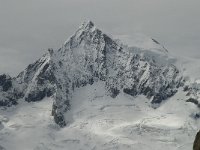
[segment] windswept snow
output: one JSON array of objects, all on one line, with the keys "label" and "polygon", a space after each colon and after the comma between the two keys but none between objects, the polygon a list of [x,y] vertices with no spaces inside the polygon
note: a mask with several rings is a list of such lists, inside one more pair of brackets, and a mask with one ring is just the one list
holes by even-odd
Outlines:
[{"label": "windswept snow", "polygon": [[146,35],[139,33],[135,33],[135,34],[131,36],[129,35],[116,35],[116,38],[121,40],[118,40],[125,44],[129,46],[130,47],[136,47],[140,48],[144,51],[150,51],[158,53],[163,54],[163,55],[168,53],[168,50],[164,48],[165,47],[161,45],[158,41],[154,39],[149,37]]},{"label": "windswept snow", "polygon": [[[34,63],[29,66],[8,84],[9,89],[2,89],[1,96],[1,101],[5,99],[9,102],[16,99],[19,104],[15,106],[5,108],[9,103],[4,103],[0,109],[0,149],[13,150],[116,150],[180,150],[188,150],[192,148],[192,144],[196,133],[200,126],[199,115],[200,117],[199,104],[200,91],[199,64],[199,60],[172,56],[161,44],[154,39],[142,36],[137,39],[130,40],[129,47],[119,41],[115,41],[100,30],[95,27],[93,23],[89,21],[83,24],[62,46],[58,51],[54,51],[50,48],[48,53]],[[6,85],[8,79],[4,74],[2,77],[2,85]],[[11,97],[7,98],[12,93]]]},{"label": "windswept snow", "polygon": [[188,80],[189,78],[191,83],[195,82],[198,83],[198,82],[200,78],[200,60],[196,58],[184,57],[180,56],[176,56],[178,60],[176,66],[180,66],[179,67],[182,71],[184,76],[188,78]]},{"label": "windswept snow", "polygon": [[122,93],[120,94],[114,99],[105,95],[105,83],[101,82],[97,82],[92,85],[88,85],[84,87],[76,89],[72,97],[70,111],[65,114],[65,118],[70,123],[64,128],[59,128],[54,122],[50,114],[51,114],[52,98],[46,98],[40,102],[30,103],[22,102],[14,108],[9,108],[5,110],[0,110],[0,146],[4,147],[7,150],[90,150],[145,150],[187,150],[192,149],[192,143],[194,139],[194,136],[200,126],[198,120],[194,120],[189,117],[194,110],[198,111],[195,105],[191,103],[185,103],[184,94],[181,90],[173,97],[167,101],[162,106],[157,109],[153,109],[148,99],[143,96],[139,96],[135,98]]}]

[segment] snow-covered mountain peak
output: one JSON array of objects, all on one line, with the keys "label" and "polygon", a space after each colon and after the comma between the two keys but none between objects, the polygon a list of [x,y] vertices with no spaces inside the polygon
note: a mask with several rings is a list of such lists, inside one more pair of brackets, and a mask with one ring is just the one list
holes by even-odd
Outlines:
[{"label": "snow-covered mountain peak", "polygon": [[80,25],[78,29],[72,37],[74,36],[78,37],[85,33],[91,32],[89,33],[91,33],[95,31],[96,30],[100,30],[98,29],[97,29],[93,22],[89,20],[90,21],[85,21]]},{"label": "snow-covered mountain peak", "polygon": [[80,54],[82,54],[82,57],[87,57],[86,55],[90,54],[89,53],[89,51],[95,55],[99,52],[97,51],[101,51],[101,53],[105,53],[103,55],[106,53],[110,53],[111,51],[115,49],[117,52],[120,48],[121,49],[123,48],[118,44],[111,38],[99,29],[90,21],[83,23],[78,29],[64,44],[59,50],[60,51],[63,53],[65,53],[70,50],[71,50],[74,52],[82,52],[80,53],[74,53],[74,57],[76,57]]},{"label": "snow-covered mountain peak", "polygon": [[85,21],[87,22],[82,23],[81,27],[80,25],[77,31],[68,39],[66,41],[64,44],[64,47],[60,48],[62,49],[62,48],[66,49],[70,49],[80,46],[80,45],[84,43],[82,42],[89,43],[93,43],[94,39],[95,36],[99,36],[98,38],[100,38],[101,33],[102,35],[102,31],[101,31],[95,27],[94,23],[90,21]]},{"label": "snow-covered mountain peak", "polygon": [[[50,48],[46,54],[34,63],[29,65],[25,70],[21,72],[15,80],[16,84],[15,88],[11,88],[11,92],[17,87],[21,87],[20,95],[18,92],[19,97],[29,102],[42,100],[45,97],[53,96],[54,100],[52,110],[52,114],[54,117],[56,123],[63,127],[67,124],[64,117],[64,113],[70,109],[72,95],[74,90],[81,87],[101,81],[105,82],[105,88],[108,95],[114,98],[118,96],[121,93],[125,93],[132,96],[145,95],[150,101],[150,103],[158,105],[163,101],[176,94],[178,88],[183,85],[182,77],[178,68],[167,58],[163,55],[160,55],[157,51],[155,52],[149,47],[138,47],[138,45],[128,47],[122,43],[120,44],[94,26],[96,25],[90,21],[89,21],[82,24],[74,34],[62,46],[58,51],[54,51]],[[150,40],[155,46],[158,42]],[[7,98],[5,104],[10,100]],[[12,98],[16,96],[15,92]]]},{"label": "snow-covered mountain peak", "polygon": [[[195,78],[195,84],[188,83],[180,68],[174,62],[176,61],[159,42],[154,39],[144,36],[138,36],[128,41],[124,40],[118,41],[113,39],[102,31],[95,27],[94,23],[89,21],[82,24],[78,29],[58,50],[48,49],[48,52],[35,62],[29,65],[17,77],[12,78],[8,75],[0,75],[0,135],[5,132],[4,136],[10,138],[7,133],[7,129],[15,132],[12,128],[16,128],[16,135],[25,135],[20,128],[29,130],[31,122],[35,126],[39,126],[42,122],[45,129],[50,129],[47,134],[51,137],[50,143],[54,143],[56,138],[51,135],[52,127],[62,127],[69,125],[68,127],[55,132],[58,138],[67,136],[71,139],[62,139],[60,144],[72,145],[76,145],[75,149],[81,144],[87,147],[90,142],[92,137],[88,136],[88,132],[94,133],[94,137],[106,136],[105,140],[98,140],[104,142],[99,145],[95,143],[84,149],[102,149],[102,144],[107,149],[141,149],[141,145],[136,146],[132,143],[135,137],[140,136],[139,139],[149,132],[148,138],[152,143],[152,137],[157,141],[163,143],[163,139],[171,146],[177,146],[177,139],[182,139],[182,130],[187,136],[187,132],[190,133],[191,124],[195,126],[195,124],[200,115],[199,111],[200,103],[200,81]],[[17,113],[8,119],[1,119],[4,109],[13,105],[17,105],[14,109],[20,108]],[[10,143],[1,145],[1,137],[0,140],[0,150],[2,145],[9,148]],[[49,122],[50,112],[55,122]],[[87,142],[82,144],[82,138],[88,137]],[[152,150],[160,150],[162,146],[155,148],[153,144]],[[13,113],[5,110],[5,115]],[[30,102],[42,101],[35,103],[25,103],[25,101]],[[181,137],[172,137],[178,133]],[[114,144],[112,138],[118,139]],[[25,121],[18,119],[24,116]],[[21,125],[13,125],[13,121]],[[33,129],[33,133],[41,127]],[[46,145],[41,145],[49,147],[53,145]],[[24,121],[28,124],[23,126]],[[42,132],[39,136],[44,137]],[[41,115],[43,111],[47,113]],[[34,119],[29,117],[34,115]],[[117,147],[119,145],[123,146],[121,148]],[[81,140],[75,140],[79,137]],[[48,121],[44,120],[44,116]],[[141,143],[145,143],[142,139]],[[145,149],[149,149],[148,145]],[[46,149],[42,146],[41,149]]]}]

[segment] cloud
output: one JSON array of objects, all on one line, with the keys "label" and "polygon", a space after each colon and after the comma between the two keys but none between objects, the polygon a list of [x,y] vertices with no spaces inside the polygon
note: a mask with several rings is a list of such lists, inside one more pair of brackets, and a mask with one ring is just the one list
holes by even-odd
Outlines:
[{"label": "cloud", "polygon": [[[152,0],[150,1],[144,0],[66,0],[5,0],[0,0],[1,5],[0,6],[0,47],[4,47],[0,49],[0,73],[7,71],[14,75],[15,75],[27,65],[37,59],[45,52],[47,48],[51,47],[55,49],[59,48],[62,43],[73,33],[84,20],[92,20],[99,28],[112,35],[133,35],[136,33],[140,32],[156,39],[173,53],[195,56],[200,56],[199,46],[200,48],[200,22],[199,18],[200,10],[200,1],[194,0],[166,0]],[[5,50],[11,49],[11,51],[5,54]],[[13,55],[12,49],[16,53],[17,50],[17,54]],[[9,63],[5,61],[9,59]],[[18,64],[16,66],[12,64]]]}]

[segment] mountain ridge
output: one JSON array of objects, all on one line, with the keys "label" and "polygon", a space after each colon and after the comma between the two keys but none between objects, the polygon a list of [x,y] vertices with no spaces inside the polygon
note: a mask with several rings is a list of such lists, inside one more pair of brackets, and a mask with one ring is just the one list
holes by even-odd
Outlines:
[{"label": "mountain ridge", "polygon": [[[184,80],[180,73],[178,68],[167,59],[163,64],[159,62],[163,60],[163,56],[151,51],[143,51],[140,48],[128,47],[122,44],[120,45],[100,30],[90,21],[89,21],[82,24],[76,32],[63,44],[61,48],[56,51],[51,49],[34,63],[30,65],[16,77],[12,79],[12,86],[5,90],[0,91],[1,97],[0,102],[1,106],[7,106],[16,105],[18,100],[21,99],[30,102],[39,101],[46,97],[53,96],[54,101],[52,108],[52,114],[56,123],[63,128],[67,123],[64,117],[64,113],[70,110],[70,102],[73,92],[76,88],[83,87],[89,84],[93,84],[94,82],[101,81],[105,82],[105,88],[108,95],[114,98],[121,92],[125,93],[132,96],[143,95],[149,98],[153,107],[158,107],[163,101],[176,94],[179,87],[184,86]],[[9,83],[10,78],[0,80],[4,83]],[[4,87],[1,83],[0,86]]]}]

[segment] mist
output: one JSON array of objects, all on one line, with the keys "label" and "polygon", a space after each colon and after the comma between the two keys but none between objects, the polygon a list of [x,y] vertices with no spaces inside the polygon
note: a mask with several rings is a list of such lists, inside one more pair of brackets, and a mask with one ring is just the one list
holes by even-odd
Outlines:
[{"label": "mist", "polygon": [[58,49],[66,39],[76,31],[83,21],[88,20],[92,20],[97,27],[109,34],[114,35],[133,35],[136,33],[142,33],[154,38],[164,45],[172,54],[187,56],[195,58],[200,58],[200,34],[200,21],[199,17],[200,11],[200,1],[194,0],[166,0],[150,0],[152,1],[143,0],[64,0],[0,0],[0,74],[4,73],[8,73],[13,76],[16,75],[25,68],[28,64],[33,62],[46,52],[48,48]]}]

